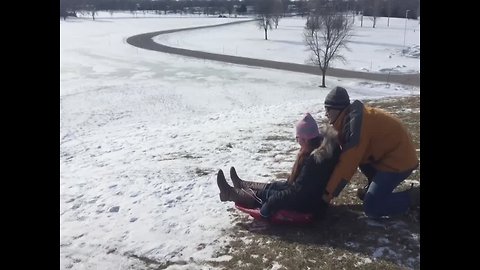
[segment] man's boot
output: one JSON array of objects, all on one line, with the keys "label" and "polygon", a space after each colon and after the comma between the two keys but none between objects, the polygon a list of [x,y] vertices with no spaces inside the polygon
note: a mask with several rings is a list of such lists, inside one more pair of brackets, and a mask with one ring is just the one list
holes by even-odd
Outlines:
[{"label": "man's boot", "polygon": [[251,189],[255,191],[265,189],[268,184],[268,183],[245,181],[239,178],[234,167],[231,167],[230,172],[230,176],[232,180],[234,187],[242,189]]},{"label": "man's boot", "polygon": [[365,196],[368,190],[370,184],[368,184],[362,188],[358,188],[356,193],[358,198],[362,201],[364,201]]},{"label": "man's boot", "polygon": [[413,187],[413,183],[410,189],[409,188],[410,202],[410,206],[411,208],[415,208],[420,206],[420,186]]},{"label": "man's boot", "polygon": [[359,166],[360,171],[364,174],[367,179],[368,183],[369,184],[365,185],[363,188],[358,188],[356,193],[358,198],[362,201],[364,201],[365,196],[371,183],[372,182],[374,177],[377,173],[377,170],[370,164],[363,164]]},{"label": "man's boot", "polygon": [[252,194],[244,190],[238,188],[232,187],[227,183],[222,170],[219,170],[217,177],[217,184],[220,190],[220,201],[232,201],[234,202],[250,208],[253,208],[262,204],[256,200],[255,194]]}]

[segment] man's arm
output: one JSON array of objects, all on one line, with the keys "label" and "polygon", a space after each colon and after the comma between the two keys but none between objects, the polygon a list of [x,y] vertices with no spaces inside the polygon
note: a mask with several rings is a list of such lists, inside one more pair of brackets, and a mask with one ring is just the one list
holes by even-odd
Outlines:
[{"label": "man's arm", "polygon": [[328,202],[334,197],[338,196],[341,191],[354,175],[359,164],[366,150],[369,140],[369,135],[363,127],[364,123],[364,105],[360,101],[355,100],[348,109],[349,111],[344,120],[341,135],[342,136],[341,141],[343,142],[342,153],[338,162],[328,182],[323,199]]},{"label": "man's arm", "polygon": [[355,173],[365,151],[367,145],[366,141],[356,146],[347,150],[341,154],[339,161],[336,166],[327,184],[326,189],[326,193],[323,197],[324,201],[328,202],[334,197],[338,196],[345,186],[351,179]]}]

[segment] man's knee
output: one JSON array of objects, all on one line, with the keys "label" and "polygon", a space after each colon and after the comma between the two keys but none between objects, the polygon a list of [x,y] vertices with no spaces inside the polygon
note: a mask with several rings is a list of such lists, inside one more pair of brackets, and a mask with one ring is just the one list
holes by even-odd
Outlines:
[{"label": "man's knee", "polygon": [[373,179],[375,176],[377,172],[377,170],[370,164],[364,164],[359,166],[360,171],[367,177],[369,184]]}]

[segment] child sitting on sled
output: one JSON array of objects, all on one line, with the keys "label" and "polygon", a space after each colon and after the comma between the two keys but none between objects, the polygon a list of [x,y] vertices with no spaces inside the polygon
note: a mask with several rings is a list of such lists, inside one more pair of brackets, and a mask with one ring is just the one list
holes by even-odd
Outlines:
[{"label": "child sitting on sled", "polygon": [[220,200],[234,202],[250,208],[260,208],[261,217],[268,218],[277,211],[283,209],[312,213],[316,216],[321,215],[328,206],[322,199],[326,185],[337,162],[341,151],[337,138],[337,133],[332,126],[327,126],[319,130],[316,122],[310,114],[306,113],[296,125],[296,141],[301,145],[288,180],[267,183],[244,181],[239,178],[233,166],[230,170],[230,174],[234,187],[232,187],[227,183],[222,170],[217,171],[217,184],[220,190]]}]

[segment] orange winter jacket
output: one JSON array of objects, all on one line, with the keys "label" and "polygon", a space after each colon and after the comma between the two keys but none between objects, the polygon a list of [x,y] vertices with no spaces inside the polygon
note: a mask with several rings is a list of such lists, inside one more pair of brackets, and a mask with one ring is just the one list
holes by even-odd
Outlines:
[{"label": "orange winter jacket", "polygon": [[327,196],[331,199],[339,194],[340,192],[351,179],[355,173],[358,166],[369,163],[375,168],[380,171],[391,172],[404,172],[418,167],[418,160],[411,136],[399,119],[380,109],[365,106],[362,102],[356,100],[344,110],[333,123],[334,128],[338,131],[338,136],[342,149],[340,159],[335,168],[330,178],[326,188]]}]

